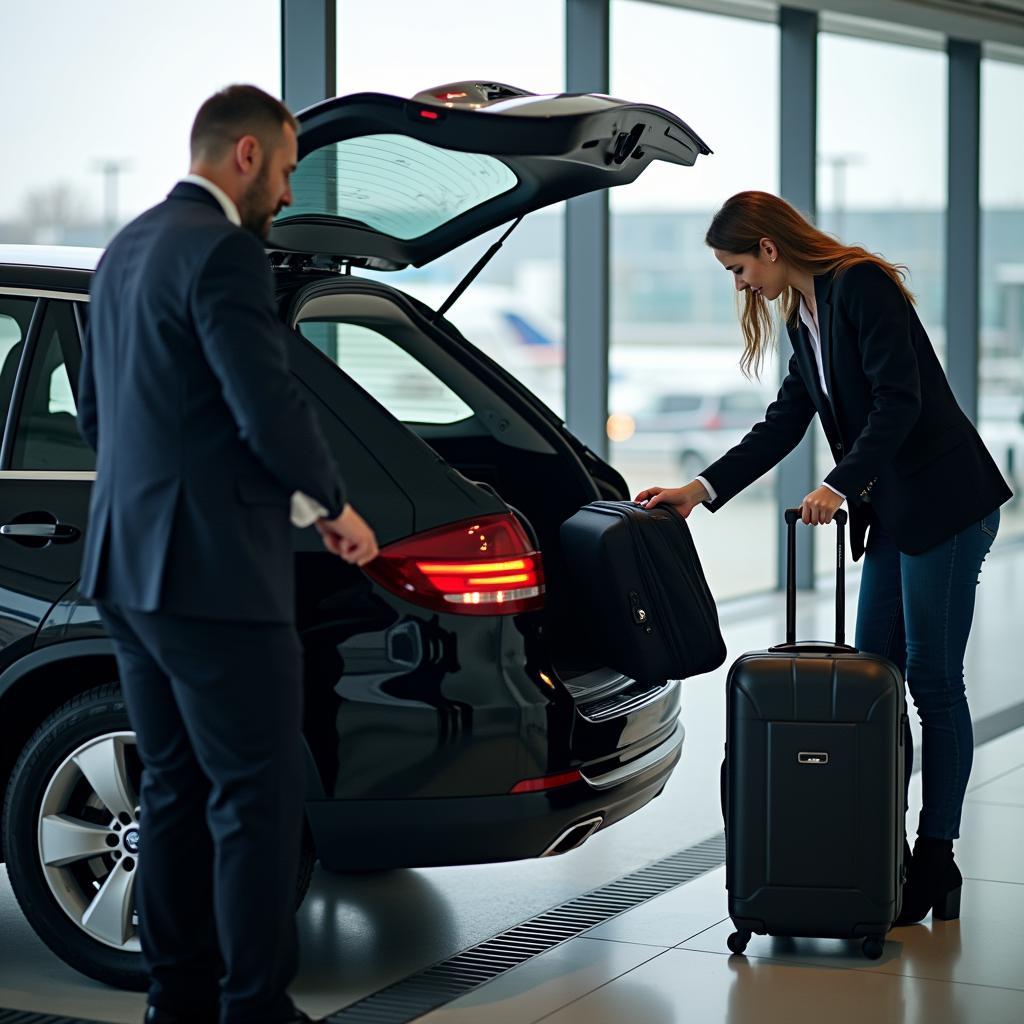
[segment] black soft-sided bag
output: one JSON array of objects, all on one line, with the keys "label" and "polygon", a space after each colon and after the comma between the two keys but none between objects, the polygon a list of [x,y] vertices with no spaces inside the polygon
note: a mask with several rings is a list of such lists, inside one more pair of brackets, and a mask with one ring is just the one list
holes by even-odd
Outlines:
[{"label": "black soft-sided bag", "polygon": [[752,933],[786,936],[862,938],[865,955],[874,960],[882,955],[884,936],[899,913],[904,872],[904,773],[903,726],[906,715],[904,681],[896,665],[884,658],[864,653],[844,644],[844,510],[837,511],[837,642],[795,642],[795,529],[800,510],[786,510],[788,528],[787,643],[741,656],[730,669],[727,685],[727,741],[723,777],[729,913],[737,930],[727,942],[734,954],[743,952]]},{"label": "black soft-sided bag", "polygon": [[578,597],[580,620],[589,631],[604,663],[641,683],[680,679],[710,671],[724,663],[726,652],[715,607],[686,521],[674,511],[660,506],[650,510],[628,501],[597,501],[587,505],[561,525],[561,545],[568,573]]}]

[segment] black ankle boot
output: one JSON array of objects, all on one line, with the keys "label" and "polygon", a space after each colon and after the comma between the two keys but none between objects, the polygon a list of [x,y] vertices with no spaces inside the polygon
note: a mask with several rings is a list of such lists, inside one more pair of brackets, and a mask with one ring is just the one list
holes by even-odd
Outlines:
[{"label": "black ankle boot", "polygon": [[902,909],[893,926],[902,926],[919,922],[931,911],[935,920],[950,920],[959,918],[962,883],[962,876],[954,861],[951,840],[919,836],[915,844],[903,893]]}]

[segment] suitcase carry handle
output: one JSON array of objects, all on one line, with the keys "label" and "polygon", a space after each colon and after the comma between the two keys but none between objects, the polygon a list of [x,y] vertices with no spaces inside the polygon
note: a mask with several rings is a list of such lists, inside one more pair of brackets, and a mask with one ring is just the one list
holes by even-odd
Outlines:
[{"label": "suitcase carry handle", "polygon": [[[801,509],[789,508],[784,511],[787,528],[786,632],[786,643],[772,650],[796,646],[796,524],[802,521]],[[836,634],[835,645],[851,651],[856,649],[845,644],[845,528],[849,514],[840,508],[833,514],[837,529]],[[827,645],[803,645],[809,650],[828,650]]]}]

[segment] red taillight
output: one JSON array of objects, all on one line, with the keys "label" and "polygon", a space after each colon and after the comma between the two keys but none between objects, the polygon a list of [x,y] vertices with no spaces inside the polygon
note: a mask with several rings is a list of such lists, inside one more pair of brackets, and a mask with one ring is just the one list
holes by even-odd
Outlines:
[{"label": "red taillight", "polygon": [[709,430],[720,429],[722,426],[722,420],[719,414],[713,412],[707,419],[704,424],[704,429],[711,429]]},{"label": "red taillight", "polygon": [[438,112],[421,109],[419,112],[420,118],[431,120],[439,120],[440,116]]},{"label": "red taillight", "polygon": [[542,791],[569,785],[581,780],[582,776],[579,770],[573,770],[568,772],[520,781],[510,790],[511,794],[525,793]]},{"label": "red taillight", "polygon": [[487,516],[447,525],[386,546],[366,568],[368,575],[390,591],[414,603],[439,611],[479,615],[510,614],[537,610],[543,607],[544,579],[542,560],[514,515],[508,513]]}]

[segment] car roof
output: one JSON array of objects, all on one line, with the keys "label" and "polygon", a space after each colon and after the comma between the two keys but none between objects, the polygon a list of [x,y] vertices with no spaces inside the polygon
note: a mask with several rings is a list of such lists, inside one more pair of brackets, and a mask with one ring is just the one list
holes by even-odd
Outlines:
[{"label": "car roof", "polygon": [[53,245],[28,245],[0,244],[0,264],[77,270],[94,271],[103,252],[103,248]]}]

